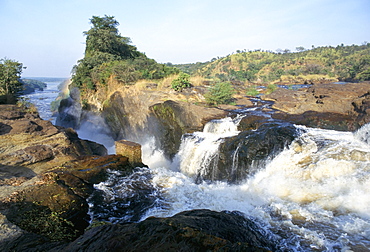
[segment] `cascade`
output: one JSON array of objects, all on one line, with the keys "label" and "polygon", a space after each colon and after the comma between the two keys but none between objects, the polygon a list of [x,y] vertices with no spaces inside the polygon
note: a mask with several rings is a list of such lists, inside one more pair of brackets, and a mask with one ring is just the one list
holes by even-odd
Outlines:
[{"label": "cascade", "polygon": [[227,137],[234,136],[238,134],[237,126],[242,118],[242,116],[238,116],[233,119],[229,117],[223,119],[210,121],[205,126],[203,132],[196,132],[192,134],[185,134],[182,139],[179,152],[175,157],[172,167],[191,177],[201,178],[206,175],[214,172],[218,159],[217,157],[220,143]]},{"label": "cascade", "polygon": [[[364,126],[355,133],[326,130],[295,126],[298,133],[292,142],[265,162],[252,161],[256,169],[254,173],[238,184],[233,184],[222,181],[207,181],[198,178],[210,173],[212,177],[216,176],[215,167],[224,154],[220,152],[220,146],[227,141],[238,136],[242,139],[247,140],[252,137],[237,130],[240,117],[211,121],[204,128],[203,132],[197,132],[183,136],[180,149],[172,162],[165,158],[162,151],[156,145],[154,137],[148,137],[143,146],[143,160],[150,168],[137,168],[131,176],[126,177],[112,171],[108,180],[95,186],[98,195],[93,196],[90,203],[92,216],[97,219],[115,222],[127,222],[143,220],[150,216],[167,217],[186,210],[199,209],[238,211],[256,222],[263,231],[278,238],[283,251],[368,251],[370,247],[370,139],[370,124]],[[230,169],[233,174],[239,167],[248,141],[239,141],[232,145],[233,149],[228,152]],[[94,204],[94,197],[101,201],[101,205]]]}]

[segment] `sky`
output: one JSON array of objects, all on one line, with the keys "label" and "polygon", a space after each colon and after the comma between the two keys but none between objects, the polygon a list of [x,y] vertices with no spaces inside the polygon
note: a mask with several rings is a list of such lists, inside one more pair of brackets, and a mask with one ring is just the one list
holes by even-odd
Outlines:
[{"label": "sky", "polygon": [[70,77],[72,68],[84,56],[85,40],[83,33],[91,28],[90,20],[92,16],[113,16],[120,24],[118,28],[121,35],[130,38],[138,50],[160,63],[170,62],[174,64],[204,62],[233,53],[237,50],[254,50],[258,49],[275,51],[279,49],[288,49],[294,52],[296,47],[301,46],[309,49],[315,46],[359,45],[370,41],[370,0],[221,0],[154,0],[41,0],[0,0],[0,59],[6,58],[20,62],[27,68],[23,70],[22,77]]}]

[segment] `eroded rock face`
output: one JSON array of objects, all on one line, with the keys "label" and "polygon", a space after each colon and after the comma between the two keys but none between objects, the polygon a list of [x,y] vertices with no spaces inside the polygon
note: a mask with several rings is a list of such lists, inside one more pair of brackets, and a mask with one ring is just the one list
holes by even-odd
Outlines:
[{"label": "eroded rock face", "polygon": [[106,155],[107,152],[104,146],[92,142],[79,139],[77,133],[73,130],[54,126],[50,121],[42,120],[37,113],[28,113],[25,110],[14,105],[1,105],[0,116],[0,164],[1,162],[0,170],[5,173],[0,178],[7,176],[7,172],[11,177],[17,167],[26,167],[37,174],[47,170],[62,163],[84,155]]},{"label": "eroded rock face", "polygon": [[291,121],[308,126],[340,130],[354,130],[370,121],[369,104],[370,106],[370,82],[362,82],[360,83],[334,84],[315,84],[310,87],[296,91],[293,90],[279,89],[271,94],[261,97],[264,99],[274,101],[273,108],[282,112],[276,114],[272,117]]},{"label": "eroded rock face", "polygon": [[171,100],[156,104],[149,108],[157,119],[161,129],[162,134],[158,135],[159,141],[161,145],[160,147],[164,150],[167,157],[172,158],[178,152],[182,135],[186,133],[191,133],[195,131],[202,131],[204,125],[210,120],[224,118],[228,113],[222,110],[214,108],[207,108],[184,102],[175,102]]}]

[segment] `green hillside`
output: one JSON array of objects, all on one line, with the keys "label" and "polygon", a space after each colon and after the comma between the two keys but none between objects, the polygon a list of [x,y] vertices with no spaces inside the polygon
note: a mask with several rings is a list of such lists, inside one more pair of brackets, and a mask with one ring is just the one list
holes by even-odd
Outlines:
[{"label": "green hillside", "polygon": [[269,51],[263,51],[259,50],[239,52],[222,58],[215,59],[211,62],[191,64],[174,65],[183,71],[195,75],[199,75],[206,78],[218,79],[222,81],[237,81],[257,83],[275,83],[279,82],[294,83],[341,80],[342,81],[370,80],[370,42],[363,45],[356,45],[346,46],[342,45],[335,47],[330,46],[313,48],[309,50],[299,47],[296,49],[300,52],[290,52],[287,50],[276,53]]}]

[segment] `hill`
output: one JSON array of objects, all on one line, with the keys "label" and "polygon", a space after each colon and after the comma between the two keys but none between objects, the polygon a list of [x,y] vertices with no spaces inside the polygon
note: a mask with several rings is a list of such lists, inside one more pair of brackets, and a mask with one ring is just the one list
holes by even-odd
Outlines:
[{"label": "hill", "polygon": [[370,79],[370,42],[360,46],[358,45],[344,46],[343,44],[335,47],[330,46],[313,48],[308,51],[302,47],[297,47],[298,52],[291,52],[288,50],[281,51],[277,53],[259,50],[251,51],[242,51],[218,59],[214,59],[210,62],[190,64],[184,64],[174,65],[182,71],[207,78],[218,79],[222,81],[237,81],[257,83],[277,83],[281,82],[290,84],[297,83],[327,82],[334,81],[362,81]]}]

